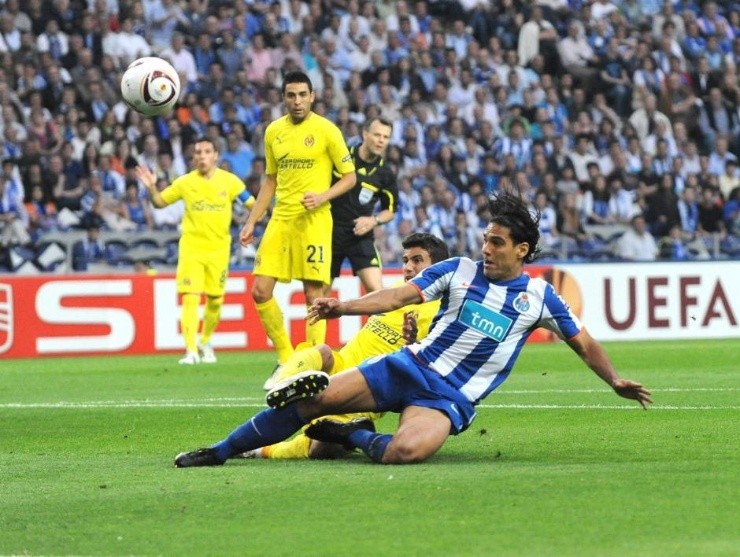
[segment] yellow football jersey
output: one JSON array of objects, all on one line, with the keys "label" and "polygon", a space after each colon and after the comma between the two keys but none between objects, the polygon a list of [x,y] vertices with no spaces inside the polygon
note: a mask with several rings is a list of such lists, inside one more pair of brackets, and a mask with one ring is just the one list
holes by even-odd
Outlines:
[{"label": "yellow football jersey", "polygon": [[245,188],[243,181],[231,172],[218,168],[210,179],[205,178],[197,171],[192,171],[174,180],[172,184],[162,191],[161,196],[168,205],[182,198],[185,204],[180,245],[184,249],[209,251],[229,248],[231,240],[230,230],[233,202]]},{"label": "yellow football jersey", "polygon": [[[306,209],[300,204],[306,192],[322,193],[331,187],[333,167],[341,174],[353,172],[355,167],[341,132],[335,124],[318,114],[312,113],[303,122],[294,125],[287,115],[272,122],[265,131],[265,140],[266,174],[277,176],[273,218],[286,219],[304,213]],[[330,211],[329,203],[320,206],[316,211]]]},{"label": "yellow football jersey", "polygon": [[441,300],[436,300],[424,303],[406,306],[390,312],[371,316],[355,337],[338,351],[339,358],[342,369],[350,369],[368,358],[397,351],[404,346],[403,331],[404,315],[411,312],[416,314],[418,331],[417,338],[421,339],[427,336],[432,320],[439,310]]}]

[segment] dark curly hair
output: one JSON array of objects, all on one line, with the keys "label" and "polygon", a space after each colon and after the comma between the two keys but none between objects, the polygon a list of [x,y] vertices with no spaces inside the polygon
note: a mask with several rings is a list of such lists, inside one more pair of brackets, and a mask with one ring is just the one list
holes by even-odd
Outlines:
[{"label": "dark curly hair", "polygon": [[534,261],[539,251],[538,245],[540,236],[539,230],[540,212],[534,208],[530,209],[520,195],[505,191],[493,195],[489,198],[488,205],[491,215],[491,222],[509,229],[510,235],[514,244],[526,242],[529,246],[529,250],[523,261],[525,263],[530,263]]},{"label": "dark curly hair", "polygon": [[412,233],[402,241],[402,248],[407,249],[414,247],[418,247],[425,250],[429,253],[432,264],[449,258],[450,256],[447,244],[442,240],[436,236],[428,233]]}]

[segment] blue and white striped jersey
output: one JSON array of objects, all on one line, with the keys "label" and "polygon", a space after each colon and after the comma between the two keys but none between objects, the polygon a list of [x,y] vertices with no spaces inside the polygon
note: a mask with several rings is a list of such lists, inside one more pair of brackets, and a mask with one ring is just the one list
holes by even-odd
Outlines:
[{"label": "blue and white striped jersey", "polygon": [[441,306],[432,323],[428,336],[420,342],[406,347],[476,405],[507,378],[527,338],[537,327],[543,327],[555,333],[562,339],[574,338],[583,326],[565,302],[547,281],[524,274],[513,280],[498,283],[490,280],[483,274],[483,263],[466,258],[454,258],[429,266],[409,282],[418,288],[425,302],[441,298]]}]

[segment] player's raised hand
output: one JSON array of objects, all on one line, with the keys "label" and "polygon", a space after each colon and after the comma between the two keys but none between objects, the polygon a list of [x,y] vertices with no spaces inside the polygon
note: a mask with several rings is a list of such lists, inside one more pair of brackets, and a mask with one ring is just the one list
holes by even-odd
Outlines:
[{"label": "player's raised hand", "polygon": [[342,306],[342,302],[334,298],[317,298],[309,308],[308,311],[307,318],[312,325],[322,319],[332,319],[337,318],[343,315]]},{"label": "player's raised hand", "polygon": [[620,379],[615,380],[612,386],[615,392],[620,396],[629,399],[637,400],[643,408],[647,410],[648,404],[652,404],[652,399],[650,398],[651,392],[639,383],[626,379]]},{"label": "player's raised hand", "polygon": [[138,165],[135,170],[137,178],[149,189],[153,188],[156,183],[156,177],[152,171],[148,167],[143,165]]}]

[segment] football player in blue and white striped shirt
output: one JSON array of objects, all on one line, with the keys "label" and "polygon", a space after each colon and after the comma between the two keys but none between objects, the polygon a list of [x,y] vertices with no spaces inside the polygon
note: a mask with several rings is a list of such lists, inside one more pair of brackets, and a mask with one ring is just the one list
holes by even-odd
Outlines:
[{"label": "football player in blue and white striped shirt", "polygon": [[391,411],[400,413],[399,427],[395,435],[376,434],[367,422],[336,423],[326,419],[310,426],[305,434],[318,440],[360,448],[376,462],[401,464],[424,461],[438,451],[450,434],[456,435],[468,428],[475,417],[475,406],[507,378],[528,336],[538,327],[544,327],[561,337],[597,375],[623,397],[635,400],[645,408],[651,403],[650,392],[639,383],[619,377],[601,345],[592,338],[549,282],[523,274],[522,267],[534,259],[539,238],[537,215],[533,215],[519,196],[504,192],[490,201],[492,219],[484,234],[483,259],[452,258],[430,266],[402,286],[380,290],[347,302],[329,298],[316,299],[309,312],[309,320],[328,319],[346,315],[376,314],[431,300],[441,299],[441,305],[426,338],[395,353],[373,358],[328,380],[318,372],[307,372],[286,381],[267,394],[273,408],[264,410],[212,447],[178,455],[174,463],[180,467],[219,465],[239,453],[286,438],[311,419],[329,414],[368,411]]}]

